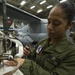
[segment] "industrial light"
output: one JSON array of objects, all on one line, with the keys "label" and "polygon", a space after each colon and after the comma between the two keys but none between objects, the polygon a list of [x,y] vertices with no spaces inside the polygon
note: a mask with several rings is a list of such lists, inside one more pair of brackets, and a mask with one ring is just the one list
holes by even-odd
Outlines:
[{"label": "industrial light", "polygon": [[19,4],[22,6],[27,2],[25,1],[23,1]]},{"label": "industrial light", "polygon": [[40,9],[36,12],[39,13],[43,11],[44,10]]},{"label": "industrial light", "polygon": [[10,19],[10,17],[6,17],[9,19]]},{"label": "industrial light", "polygon": [[53,8],[53,5],[49,5],[48,7],[47,5],[47,9],[51,8],[52,6]]},{"label": "industrial light", "polygon": [[40,2],[40,5],[44,4],[46,1],[47,0],[43,0],[45,1]]},{"label": "industrial light", "polygon": [[32,6],[32,7],[29,8],[31,9],[36,8],[34,7],[36,6]]},{"label": "industrial light", "polygon": [[67,1],[68,0],[61,0],[60,3]]}]

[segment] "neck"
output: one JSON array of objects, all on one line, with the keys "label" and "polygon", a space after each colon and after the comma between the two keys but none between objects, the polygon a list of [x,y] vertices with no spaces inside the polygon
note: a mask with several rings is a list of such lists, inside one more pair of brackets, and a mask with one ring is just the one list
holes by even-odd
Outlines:
[{"label": "neck", "polygon": [[59,40],[60,42],[60,38],[61,40],[65,35],[65,34],[62,36],[60,36],[56,38],[51,39],[50,43],[52,44],[56,44]]}]

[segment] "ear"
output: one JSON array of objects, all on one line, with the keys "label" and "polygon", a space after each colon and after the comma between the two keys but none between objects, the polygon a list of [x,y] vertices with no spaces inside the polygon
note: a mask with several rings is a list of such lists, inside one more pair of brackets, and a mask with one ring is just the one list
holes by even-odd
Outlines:
[{"label": "ear", "polygon": [[74,22],[71,22],[68,27],[69,30],[74,24]]}]

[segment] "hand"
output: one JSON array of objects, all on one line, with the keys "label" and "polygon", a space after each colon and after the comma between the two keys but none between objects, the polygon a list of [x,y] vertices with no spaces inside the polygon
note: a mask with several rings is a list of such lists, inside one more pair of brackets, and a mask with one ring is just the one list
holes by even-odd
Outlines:
[{"label": "hand", "polygon": [[24,50],[24,54],[27,56],[30,55],[30,47],[29,46],[25,46]]},{"label": "hand", "polygon": [[12,60],[4,62],[5,65],[10,66],[17,66],[18,62],[20,65],[20,66],[24,63],[25,59],[19,58],[14,59],[15,61]]}]

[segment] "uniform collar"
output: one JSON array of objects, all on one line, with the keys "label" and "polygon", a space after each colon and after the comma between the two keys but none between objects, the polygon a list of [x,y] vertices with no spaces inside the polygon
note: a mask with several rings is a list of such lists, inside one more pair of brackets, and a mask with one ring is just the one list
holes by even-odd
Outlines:
[{"label": "uniform collar", "polygon": [[58,52],[58,53],[62,53],[63,51],[64,49],[65,51],[65,47],[66,48],[68,44],[68,40],[66,35],[57,43],[59,44],[54,45],[54,50]]},{"label": "uniform collar", "polygon": [[[68,40],[66,35],[55,45],[50,45],[50,47],[49,47],[45,50],[43,50],[47,52],[54,53],[55,51],[59,53],[60,53],[64,52],[62,51],[65,50],[66,45],[67,47]],[[48,40],[46,43],[48,44]]]}]

